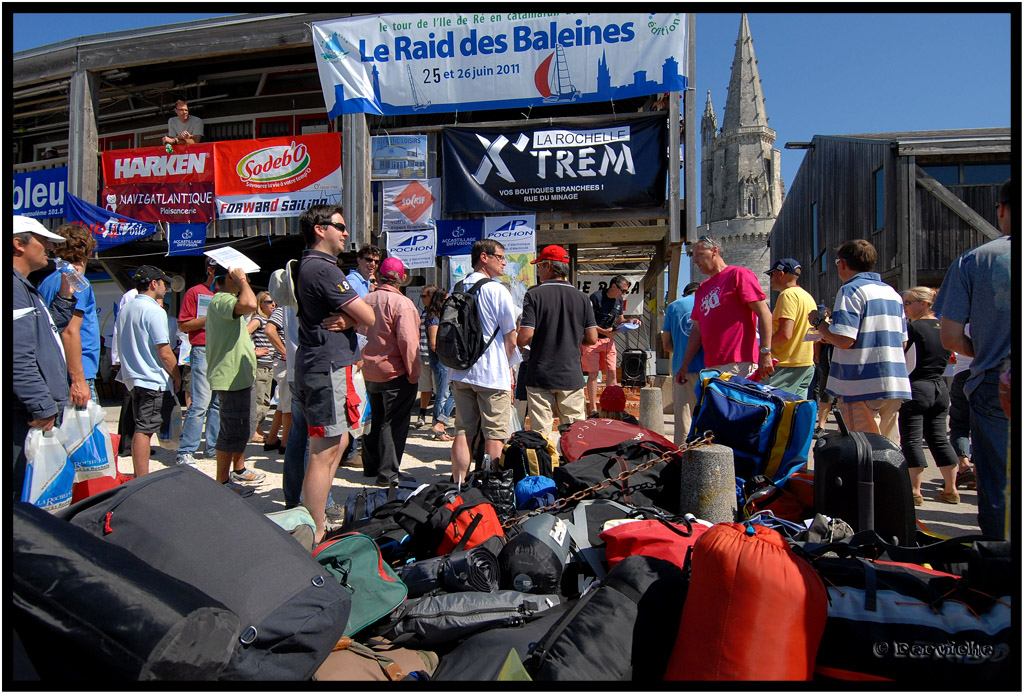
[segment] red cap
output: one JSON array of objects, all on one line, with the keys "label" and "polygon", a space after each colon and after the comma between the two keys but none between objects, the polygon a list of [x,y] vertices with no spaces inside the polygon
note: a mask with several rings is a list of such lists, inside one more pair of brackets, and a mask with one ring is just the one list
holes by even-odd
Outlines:
[{"label": "red cap", "polygon": [[563,247],[556,245],[549,245],[543,249],[536,259],[530,262],[536,264],[545,261],[552,261],[565,263],[569,263],[570,259],[569,255]]},{"label": "red cap", "polygon": [[599,399],[599,404],[602,409],[609,412],[620,412],[625,410],[626,404],[626,396],[622,387],[617,385],[610,385],[604,389]]}]

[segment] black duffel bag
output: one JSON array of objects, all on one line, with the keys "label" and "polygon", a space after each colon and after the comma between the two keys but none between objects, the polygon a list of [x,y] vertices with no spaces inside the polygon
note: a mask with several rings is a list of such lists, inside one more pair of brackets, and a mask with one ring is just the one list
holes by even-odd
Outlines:
[{"label": "black duffel bag", "polygon": [[538,641],[524,665],[534,681],[586,681],[590,682],[661,681],[674,646],[686,594],[687,582],[682,569],[668,561],[635,554],[620,561],[598,585],[587,593]]},{"label": "black duffel bag", "polygon": [[386,619],[366,630],[372,635],[379,636],[403,647],[443,652],[449,650],[461,639],[479,631],[490,628],[519,625],[560,604],[563,600],[557,595],[536,595],[508,590],[499,590],[492,593],[462,592],[408,599]]},{"label": "black duffel bag", "polygon": [[78,681],[213,680],[219,677],[230,658],[241,629],[238,615],[196,588],[159,571],[126,550],[97,538],[29,504],[15,503],[13,514],[12,624],[35,671],[43,681],[56,679]]},{"label": "black duffel bag", "polygon": [[492,592],[498,589],[500,572],[498,560],[495,554],[484,544],[473,548],[438,557],[430,558],[405,564],[397,569],[398,576],[408,588],[408,598],[414,598],[434,592]]},{"label": "black duffel bag", "polygon": [[346,627],[351,607],[351,596],[298,542],[244,499],[206,475],[187,466],[181,465],[145,475],[67,507],[62,515],[74,525],[126,550],[163,572],[188,583],[221,602],[238,615],[243,625],[232,658],[220,678],[230,680],[308,680],[335,646]]},{"label": "black duffel bag", "polygon": [[672,514],[679,512],[680,454],[665,446],[651,441],[640,441],[628,440],[613,447],[590,452],[577,460],[560,466],[554,470],[553,475],[560,497],[567,497],[607,479],[616,477],[627,470],[632,470],[644,463],[671,453],[665,460],[659,462],[641,473],[634,474],[624,481],[612,484],[594,493],[593,498],[610,499],[634,507],[654,506]]}]

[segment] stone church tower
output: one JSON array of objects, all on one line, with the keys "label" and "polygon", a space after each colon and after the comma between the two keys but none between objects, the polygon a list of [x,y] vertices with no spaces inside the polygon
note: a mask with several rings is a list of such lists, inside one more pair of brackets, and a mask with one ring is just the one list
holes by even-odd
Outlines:
[{"label": "stone church tower", "polygon": [[[770,231],[782,206],[784,190],[780,169],[780,150],[773,148],[776,134],[768,125],[761,83],[746,14],[742,14],[726,104],[720,131],[709,91],[701,124],[701,225],[697,229],[697,236],[707,234],[719,240],[726,264],[748,267],[757,275],[766,294],[770,292],[767,272],[771,255],[767,246]],[[691,263],[691,278],[700,282],[706,277]]]}]

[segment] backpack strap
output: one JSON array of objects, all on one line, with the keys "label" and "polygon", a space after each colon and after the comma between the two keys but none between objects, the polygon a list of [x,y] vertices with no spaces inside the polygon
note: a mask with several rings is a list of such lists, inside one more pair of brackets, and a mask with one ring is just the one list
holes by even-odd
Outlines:
[{"label": "backpack strap", "polygon": [[482,514],[477,514],[466,529],[462,537],[453,549],[451,553],[459,552],[464,550],[471,536],[484,517]]},{"label": "backpack strap", "polygon": [[[486,277],[477,281],[467,292],[467,294],[473,295],[477,294],[482,286],[487,283],[493,281],[491,278]],[[489,348],[498,334],[500,326],[496,326],[494,332],[485,345],[481,354],[485,353]]]}]

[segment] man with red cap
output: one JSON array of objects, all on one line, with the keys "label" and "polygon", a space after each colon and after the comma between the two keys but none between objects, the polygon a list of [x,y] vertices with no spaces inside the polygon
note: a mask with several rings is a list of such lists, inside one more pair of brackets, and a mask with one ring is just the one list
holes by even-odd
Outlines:
[{"label": "man with red cap", "polygon": [[517,339],[518,347],[530,346],[531,358],[526,362],[525,373],[520,376],[526,386],[530,428],[550,437],[555,409],[558,409],[560,423],[569,423],[586,418],[585,382],[579,356],[581,346],[597,343],[598,333],[593,307],[586,296],[567,281],[570,258],[565,249],[556,245],[546,246],[532,263],[537,265],[539,284],[529,289],[524,298],[522,318]]}]

